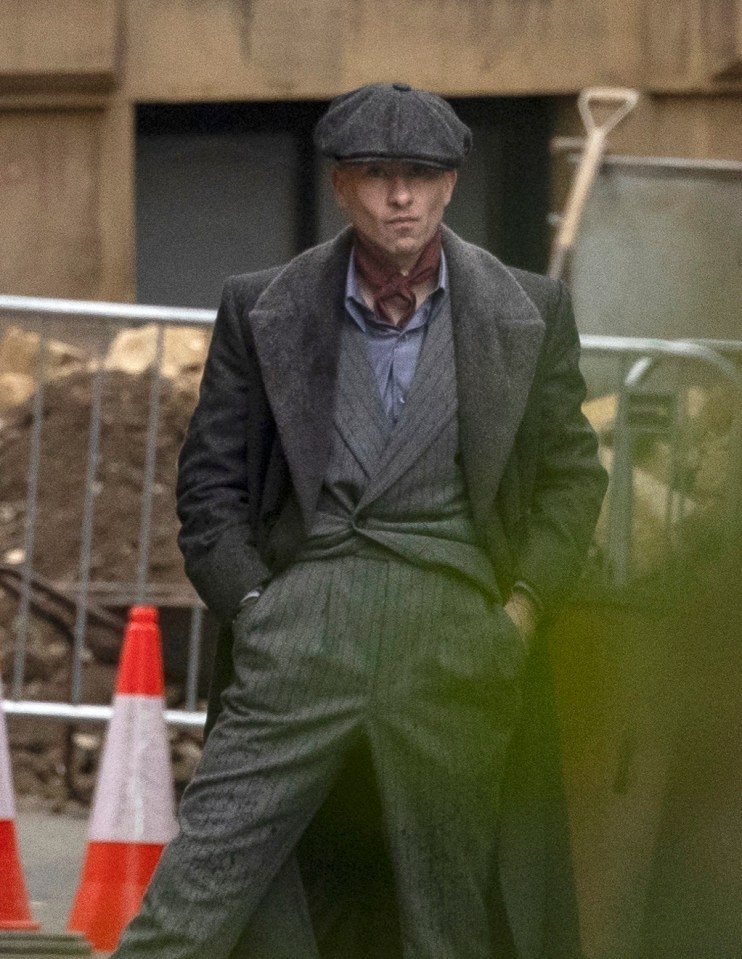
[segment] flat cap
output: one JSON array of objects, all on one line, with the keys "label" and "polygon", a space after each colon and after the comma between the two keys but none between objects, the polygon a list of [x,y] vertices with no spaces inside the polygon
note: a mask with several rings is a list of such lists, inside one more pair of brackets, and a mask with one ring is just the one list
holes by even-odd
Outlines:
[{"label": "flat cap", "polygon": [[376,83],[364,86],[335,98],[315,128],[315,143],[322,154],[341,162],[365,162],[377,160],[393,160],[414,162],[444,169],[454,169],[460,166],[471,147],[472,137],[470,129],[460,120],[448,103],[436,94],[414,89],[403,83]]}]

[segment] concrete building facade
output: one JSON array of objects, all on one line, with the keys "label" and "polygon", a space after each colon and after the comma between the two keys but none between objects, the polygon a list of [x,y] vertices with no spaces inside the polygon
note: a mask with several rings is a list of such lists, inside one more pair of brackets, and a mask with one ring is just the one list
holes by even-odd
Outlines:
[{"label": "concrete building facade", "polygon": [[[433,0],[120,0],[0,0],[0,202],[4,223],[0,235],[0,288],[7,293],[127,300],[137,298],[137,246],[158,242],[141,224],[156,217],[146,197],[158,184],[141,176],[149,160],[145,128],[151,128],[154,104],[187,110],[263,103],[305,105],[304,126],[328,97],[368,81],[401,79],[476,104],[490,104],[495,111],[495,144],[482,160],[484,167],[525,124],[502,125],[501,104],[509,103],[511,116],[529,121],[529,110],[547,110],[535,144],[521,142],[522,154],[508,153],[507,162],[522,169],[524,156],[536,157],[533,177],[542,176],[545,134],[579,132],[574,96],[584,86],[619,85],[640,88],[646,95],[642,105],[616,134],[612,149],[622,153],[729,159],[739,156],[742,82],[742,0]],[[289,253],[326,232],[320,193],[298,189],[305,136],[296,152],[281,153],[287,189],[308,196],[317,230],[304,229],[306,210],[293,211],[300,227],[273,256]],[[492,239],[490,245],[508,259],[536,266],[540,252],[509,255],[493,236],[501,204],[513,195],[506,175],[493,192],[490,226],[475,228],[473,239]],[[176,160],[158,149],[162,177]],[[182,182],[182,207],[191,206],[190,184]],[[271,170],[265,159],[257,164],[258,184]],[[142,293],[178,296],[146,285]],[[282,133],[279,119],[266,134]],[[198,162],[211,166],[208,149]],[[191,222],[179,224],[182,231],[193,231]],[[217,140],[213,155],[224,155]],[[270,137],[258,150],[270,150]],[[182,302],[194,299],[184,289]]]}]

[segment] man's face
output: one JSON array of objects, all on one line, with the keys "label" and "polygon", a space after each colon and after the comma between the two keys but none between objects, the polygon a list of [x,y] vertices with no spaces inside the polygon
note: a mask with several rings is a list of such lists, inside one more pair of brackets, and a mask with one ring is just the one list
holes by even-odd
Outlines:
[{"label": "man's face", "polygon": [[412,267],[422,250],[437,230],[451,197],[457,176],[455,171],[442,170],[410,162],[381,161],[335,166],[332,171],[332,180],[338,206],[348,217],[355,230],[369,243],[374,246],[401,270],[406,271]]}]

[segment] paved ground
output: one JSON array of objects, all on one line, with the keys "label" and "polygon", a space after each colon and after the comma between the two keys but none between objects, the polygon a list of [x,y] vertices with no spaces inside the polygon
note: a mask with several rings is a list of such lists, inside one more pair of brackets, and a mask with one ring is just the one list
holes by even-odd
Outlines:
[{"label": "paved ground", "polygon": [[63,933],[77,886],[87,838],[87,818],[75,818],[38,811],[20,811],[17,817],[16,824],[20,849],[33,916],[41,924],[43,933]]}]

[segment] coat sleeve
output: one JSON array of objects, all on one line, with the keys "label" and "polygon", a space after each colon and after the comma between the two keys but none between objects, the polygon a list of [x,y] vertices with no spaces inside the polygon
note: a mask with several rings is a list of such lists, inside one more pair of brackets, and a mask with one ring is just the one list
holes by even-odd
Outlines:
[{"label": "coat sleeve", "polygon": [[564,601],[575,584],[584,563],[607,485],[607,475],[597,458],[597,439],[581,408],[587,390],[579,368],[580,345],[569,296],[564,284],[558,283],[548,311],[546,340],[542,349],[540,385],[536,400],[539,405],[539,434],[534,487],[518,548],[516,577],[532,587],[547,611]]},{"label": "coat sleeve", "polygon": [[250,522],[250,497],[257,492],[250,489],[247,464],[247,424],[251,406],[251,391],[259,382],[258,366],[253,347],[240,322],[240,315],[249,309],[264,285],[258,274],[247,279],[248,289],[244,290],[245,278],[231,278],[225,285],[213,332],[197,403],[179,457],[176,489],[178,514],[181,524],[178,542],[184,556],[186,573],[206,605],[222,620],[231,620],[244,594],[269,577],[269,571],[259,556]]}]

